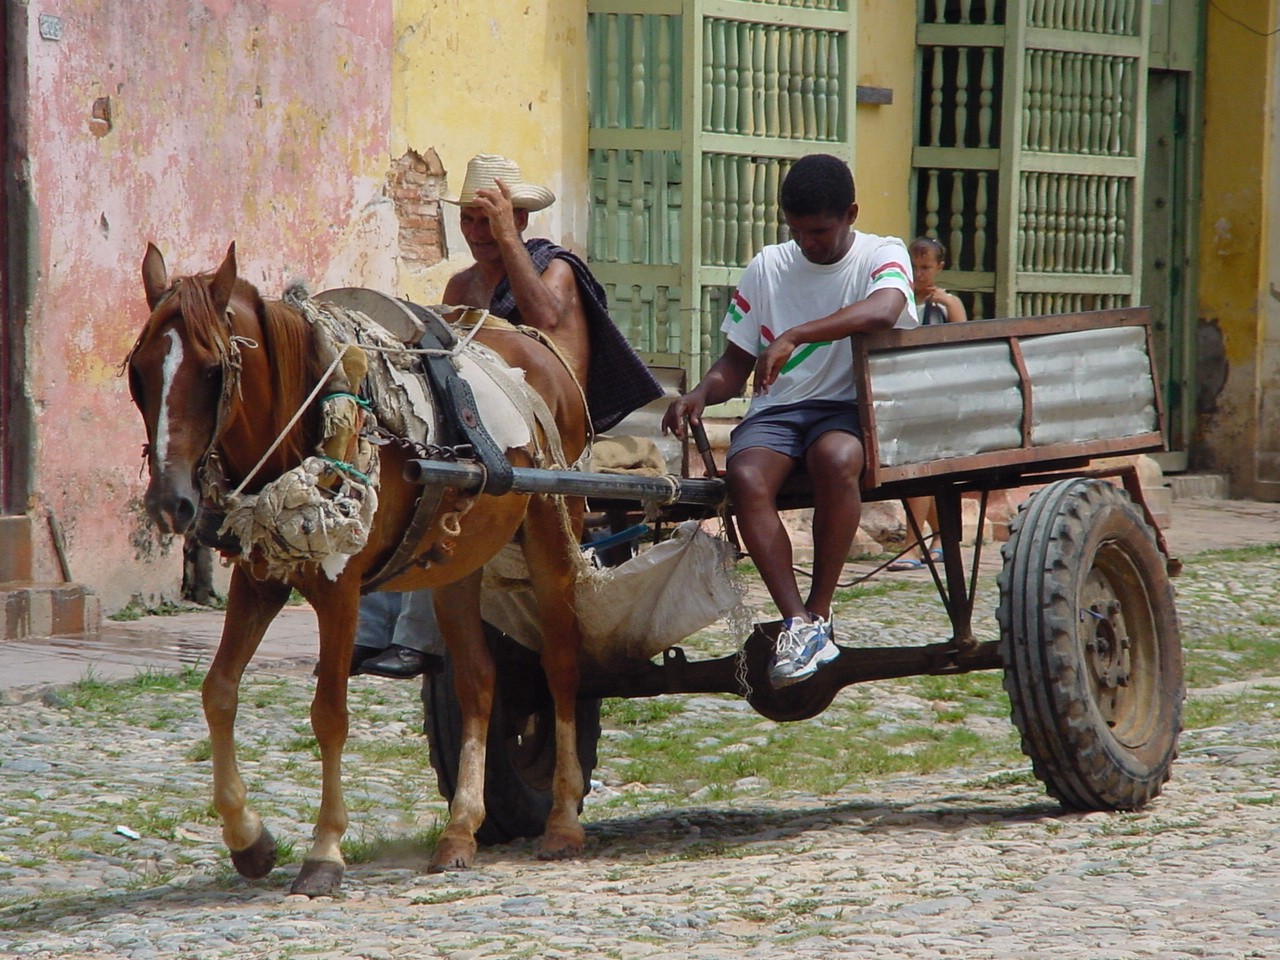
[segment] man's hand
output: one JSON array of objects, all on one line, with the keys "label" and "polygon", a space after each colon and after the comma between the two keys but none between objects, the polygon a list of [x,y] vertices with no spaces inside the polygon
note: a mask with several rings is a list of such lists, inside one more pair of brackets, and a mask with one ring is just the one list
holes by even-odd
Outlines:
[{"label": "man's hand", "polygon": [[756,360],[753,383],[753,393],[758,394],[765,394],[778,377],[783,367],[790,358],[796,346],[783,334],[772,341]]},{"label": "man's hand", "polygon": [[700,422],[701,415],[705,407],[705,398],[695,390],[681,396],[672,402],[663,418],[661,428],[664,435],[671,433],[683,441],[686,435],[686,420],[696,424]]},{"label": "man's hand", "polygon": [[495,240],[502,244],[520,243],[520,236],[515,221],[515,215],[509,189],[500,178],[494,178],[498,189],[484,188],[476,191],[474,205],[484,212],[488,220],[490,230]]}]

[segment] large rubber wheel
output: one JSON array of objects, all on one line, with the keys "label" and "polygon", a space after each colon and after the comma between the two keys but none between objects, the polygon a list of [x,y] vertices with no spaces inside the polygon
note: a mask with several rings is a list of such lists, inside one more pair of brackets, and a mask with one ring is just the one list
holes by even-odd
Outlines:
[{"label": "large rubber wheel", "polygon": [[[538,656],[494,629],[486,628],[497,671],[496,688],[486,754],[485,802],[486,816],[476,838],[486,844],[504,843],[520,837],[537,837],[543,833],[552,802],[551,786],[555,760],[554,709]],[[435,769],[440,794],[451,803],[456,788],[461,747],[461,711],[455,694],[453,664],[446,654],[444,670],[424,678],[422,694],[424,705],[424,730],[428,738],[431,765]],[[576,708],[577,748],[585,792],[590,789],[590,777],[596,762],[600,729],[601,700],[581,700]]]},{"label": "large rubber wheel", "polygon": [[1055,482],[1030,497],[1013,520],[999,579],[999,619],[1006,688],[1024,751],[1050,794],[1071,810],[1137,809],[1155,797],[1169,777],[1180,731],[1184,688],[1180,630],[1166,562],[1145,519],[1124,491],[1102,480],[1072,479]]}]

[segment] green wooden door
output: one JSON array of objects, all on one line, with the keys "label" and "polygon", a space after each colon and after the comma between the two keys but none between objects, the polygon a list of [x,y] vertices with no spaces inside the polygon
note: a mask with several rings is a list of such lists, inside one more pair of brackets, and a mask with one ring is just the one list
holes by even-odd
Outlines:
[{"label": "green wooden door", "polygon": [[649,363],[685,367],[693,383],[722,349],[719,325],[741,271],[761,246],[786,238],[777,207],[777,188],[791,161],[810,152],[827,152],[853,162],[856,89],[854,15],[851,0],[589,0],[589,153],[591,219],[588,249],[592,269],[606,287],[616,321]]},{"label": "green wooden door", "polygon": [[918,54],[920,58],[916,149],[913,156],[916,231],[938,238],[949,247],[951,267],[941,281],[963,295],[974,317],[1045,314],[1135,305],[1140,299],[1142,248],[1141,224],[1146,97],[1147,1],[1141,0],[919,0]]}]

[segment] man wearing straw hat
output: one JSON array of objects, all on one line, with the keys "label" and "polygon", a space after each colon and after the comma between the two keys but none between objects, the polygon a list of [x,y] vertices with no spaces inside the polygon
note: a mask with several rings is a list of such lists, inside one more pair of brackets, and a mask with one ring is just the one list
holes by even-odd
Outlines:
[{"label": "man wearing straw hat", "polygon": [[581,258],[546,239],[523,240],[530,213],[545,209],[555,201],[555,195],[546,187],[526,182],[516,162],[500,156],[483,153],[470,159],[459,195],[441,199],[460,207],[460,229],[476,262],[452,277],[443,291],[446,304],[484,306],[501,318],[539,328],[571,356],[592,357],[588,371],[574,370],[585,390],[594,431],[605,432],[632,411],[661,396],[661,388],[610,318],[604,291]]},{"label": "man wearing straw hat", "polygon": [[[588,370],[572,369],[585,391],[594,432],[605,432],[632,411],[661,396],[661,387],[609,317],[605,292],[581,259],[547,239],[523,240],[530,213],[547,208],[556,198],[548,188],[526,182],[515,162],[497,155],[481,154],[470,159],[459,195],[441,199],[460,207],[460,228],[475,262],[449,279],[443,299],[449,305],[486,307],[494,316],[540,329],[571,357],[591,357]],[[432,653],[441,647],[430,592],[425,590],[399,595],[374,594],[363,599],[352,672],[399,678],[418,676],[432,665]]]}]

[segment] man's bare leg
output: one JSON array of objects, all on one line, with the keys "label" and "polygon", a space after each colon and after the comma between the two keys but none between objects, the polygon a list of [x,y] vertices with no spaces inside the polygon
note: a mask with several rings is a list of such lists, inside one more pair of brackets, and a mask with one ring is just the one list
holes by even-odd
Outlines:
[{"label": "man's bare leg", "polygon": [[806,451],[806,467],[811,478],[814,496],[813,534],[814,548],[813,578],[806,606],[810,612],[826,619],[830,619],[833,596],[860,522],[861,506],[860,480],[864,462],[863,446],[857,437],[844,431],[832,430],[821,435]]},{"label": "man's bare leg", "polygon": [[730,462],[727,473],[730,492],[740,535],[782,617],[809,619],[794,575],[792,543],[777,510],[777,495],[783,483],[796,466],[796,461],[782,453],[762,447],[750,447],[737,453]]}]

